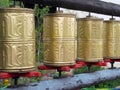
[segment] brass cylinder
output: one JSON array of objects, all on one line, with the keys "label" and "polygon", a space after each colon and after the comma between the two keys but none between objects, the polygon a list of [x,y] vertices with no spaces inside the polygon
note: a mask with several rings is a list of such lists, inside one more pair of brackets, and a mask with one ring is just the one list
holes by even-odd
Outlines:
[{"label": "brass cylinder", "polygon": [[34,18],[34,14],[33,10],[29,9],[17,8],[9,8],[5,9],[0,9],[0,71],[15,72],[27,72],[33,70],[34,70],[35,66],[35,31]]},{"label": "brass cylinder", "polygon": [[103,34],[103,58],[106,58],[107,56],[107,29],[106,25],[107,25],[106,21],[104,21],[104,24],[103,31],[104,29]]},{"label": "brass cylinder", "polygon": [[82,19],[77,19],[77,59],[80,60],[84,60],[85,59],[84,56],[84,50],[85,38],[84,33],[85,33],[83,29],[84,29],[84,23]]},{"label": "brass cylinder", "polygon": [[76,46],[75,35],[76,26],[75,23],[76,23],[75,16],[71,14],[55,13],[53,14],[49,14],[44,17],[44,30],[43,34],[44,38],[44,63],[45,65],[54,66],[59,66],[70,65],[74,65],[75,63],[76,54],[75,49],[76,51],[75,44]]},{"label": "brass cylinder", "polygon": [[102,61],[103,59],[103,20],[101,19],[96,18],[92,17],[85,17],[87,18],[77,19],[77,30],[78,36],[77,49],[78,47],[77,52],[77,57],[79,60],[83,60],[87,62],[95,62]]},{"label": "brass cylinder", "polygon": [[120,59],[120,21],[119,21],[112,19],[108,21],[106,21],[106,25],[107,37],[107,46],[106,44],[107,48],[107,58],[114,59]]}]

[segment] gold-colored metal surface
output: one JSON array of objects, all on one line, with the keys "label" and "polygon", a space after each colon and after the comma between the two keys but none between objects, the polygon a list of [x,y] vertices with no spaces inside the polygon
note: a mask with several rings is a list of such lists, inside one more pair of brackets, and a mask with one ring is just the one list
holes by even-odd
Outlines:
[{"label": "gold-colored metal surface", "polygon": [[83,60],[87,62],[93,62],[102,61],[103,59],[103,20],[101,19],[91,17],[87,17],[82,19],[77,19],[77,30],[78,36],[77,49],[78,47],[77,52],[77,57],[79,60]]},{"label": "gold-colored metal surface", "polygon": [[104,29],[103,34],[103,57],[106,58],[107,56],[107,31],[106,24],[107,24],[105,20],[104,22],[104,26],[103,31]]},{"label": "gold-colored metal surface", "polygon": [[84,22],[80,19],[78,19],[77,22],[77,58],[80,60],[84,60],[84,45],[85,41],[84,30]]},{"label": "gold-colored metal surface", "polygon": [[107,57],[111,59],[119,59],[120,57],[120,21],[117,21],[113,19],[112,19],[108,21],[106,21],[106,25],[107,37]]},{"label": "gold-colored metal surface", "polygon": [[75,64],[76,55],[76,51],[74,50],[76,50],[75,45],[76,45],[75,36],[76,25],[74,24],[76,23],[75,16],[70,14],[56,13],[54,14],[49,14],[44,17],[44,35],[43,33],[44,37],[44,63],[45,65],[56,66],[73,65]]},{"label": "gold-colored metal surface", "polygon": [[26,72],[32,70],[34,70],[35,66],[35,34],[34,19],[34,15],[33,10],[29,9],[17,8],[10,8],[6,9],[0,9],[0,71],[15,72]]},{"label": "gold-colored metal surface", "polygon": [[90,40],[86,41],[85,40],[84,49],[85,61],[90,62],[96,62],[104,60],[103,59],[103,46],[102,48],[103,44],[103,41],[101,40],[96,41],[98,40],[93,41],[95,40],[92,40],[88,41]]}]

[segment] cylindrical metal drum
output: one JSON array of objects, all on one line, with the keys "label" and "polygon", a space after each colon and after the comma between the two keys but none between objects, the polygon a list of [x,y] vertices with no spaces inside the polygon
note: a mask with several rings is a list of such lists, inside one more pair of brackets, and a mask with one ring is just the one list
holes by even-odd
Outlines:
[{"label": "cylindrical metal drum", "polygon": [[107,24],[105,20],[104,22],[104,26],[103,31],[104,29],[103,34],[103,58],[106,58],[107,57],[106,53],[107,55],[107,31],[106,24]]},{"label": "cylindrical metal drum", "polygon": [[77,30],[78,34],[78,38],[77,47],[78,48],[77,55],[78,59],[83,60],[87,62],[95,62],[102,61],[103,59],[103,20],[101,19],[96,18],[92,17],[85,17],[87,18],[78,19],[77,22],[78,32]]},{"label": "cylindrical metal drum", "polygon": [[55,13],[53,14],[47,14],[44,18],[44,34],[43,32],[44,40],[44,63],[45,65],[54,66],[59,66],[70,65],[74,65],[75,63],[76,56],[75,49],[76,51],[75,44],[76,46],[75,41],[75,32],[76,24],[75,26],[76,21],[75,16],[71,14]]},{"label": "cylindrical metal drum", "polygon": [[34,18],[34,14],[33,10],[29,9],[21,8],[9,8],[5,9],[0,9],[0,71],[15,72],[27,72],[31,70],[34,70],[35,66],[35,33]]},{"label": "cylindrical metal drum", "polygon": [[120,59],[120,21],[117,21],[113,19],[112,19],[108,21],[106,21],[107,38],[107,57],[111,59]]},{"label": "cylindrical metal drum", "polygon": [[81,19],[77,19],[77,59],[80,60],[84,60],[85,59],[84,56],[84,45],[85,41],[84,30],[84,23]]}]

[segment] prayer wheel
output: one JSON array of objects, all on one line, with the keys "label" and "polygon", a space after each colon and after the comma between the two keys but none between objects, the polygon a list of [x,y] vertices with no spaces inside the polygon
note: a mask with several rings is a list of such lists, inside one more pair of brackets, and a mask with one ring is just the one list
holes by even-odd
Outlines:
[{"label": "prayer wheel", "polygon": [[32,70],[34,70],[35,66],[35,33],[34,16],[34,11],[30,9],[20,8],[11,8],[1,9],[0,7],[0,71],[11,72],[28,72]]},{"label": "prayer wheel", "polygon": [[103,34],[103,58],[106,58],[107,56],[107,30],[106,26],[107,22],[105,21],[104,20],[104,24],[103,31],[104,29]]},{"label": "prayer wheel", "polygon": [[44,44],[44,64],[46,65],[60,67],[58,66],[73,65],[75,64],[76,54],[76,42],[75,38],[76,22],[75,15],[71,14],[65,14],[58,12],[59,13],[55,13],[47,14],[44,18],[44,30],[43,34]]},{"label": "prayer wheel", "polygon": [[107,58],[114,59],[120,59],[120,21],[118,21],[114,19],[110,19],[109,21],[106,21],[106,25],[107,37],[107,46],[106,44],[107,48],[106,46],[107,50]]},{"label": "prayer wheel", "polygon": [[87,17],[85,18],[77,19],[77,35],[78,33],[77,42],[77,56],[78,60],[83,60],[87,62],[95,62],[102,61],[103,59],[103,19],[96,18],[92,17]]}]

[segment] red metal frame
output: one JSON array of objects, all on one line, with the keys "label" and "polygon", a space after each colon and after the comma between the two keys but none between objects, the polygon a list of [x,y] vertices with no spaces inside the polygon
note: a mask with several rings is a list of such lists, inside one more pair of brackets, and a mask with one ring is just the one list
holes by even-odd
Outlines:
[{"label": "red metal frame", "polygon": [[71,66],[66,66],[56,67],[43,65],[38,66],[38,69],[41,70],[54,70],[55,69],[63,71],[70,71],[72,69],[80,68],[84,66],[94,65],[97,66],[106,66],[107,65],[106,62],[87,62],[81,61],[77,61],[75,65]]},{"label": "red metal frame", "polygon": [[39,70],[54,70],[55,69],[63,71],[70,71],[70,69],[80,68],[86,65],[85,64],[84,62],[78,62],[74,65],[70,66],[66,66],[56,67],[43,65],[39,66],[38,67]]},{"label": "red metal frame", "polygon": [[41,73],[36,71],[30,71],[32,72],[22,73],[14,73],[4,72],[0,72],[0,79],[12,78],[19,77],[29,77],[27,78],[34,77],[40,77],[41,75]]},{"label": "red metal frame", "polygon": [[113,59],[105,58],[104,61],[107,62],[120,62],[120,59]]}]

